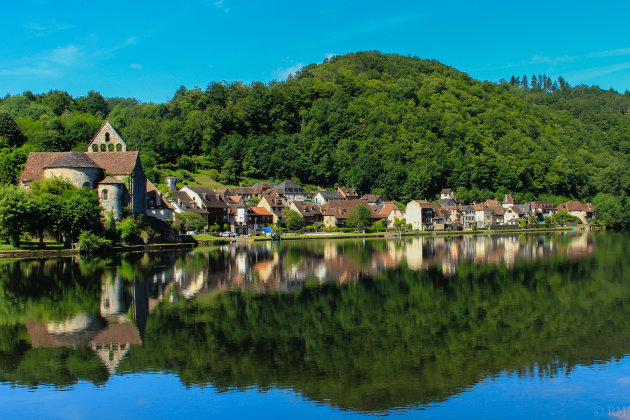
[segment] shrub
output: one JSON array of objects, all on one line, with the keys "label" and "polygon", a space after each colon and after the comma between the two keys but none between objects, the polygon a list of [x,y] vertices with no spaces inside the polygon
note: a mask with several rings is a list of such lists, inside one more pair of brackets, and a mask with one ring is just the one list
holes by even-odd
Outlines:
[{"label": "shrub", "polygon": [[82,254],[90,254],[105,251],[111,247],[112,241],[105,238],[97,235],[89,231],[85,231],[80,234],[79,239],[79,252]]}]

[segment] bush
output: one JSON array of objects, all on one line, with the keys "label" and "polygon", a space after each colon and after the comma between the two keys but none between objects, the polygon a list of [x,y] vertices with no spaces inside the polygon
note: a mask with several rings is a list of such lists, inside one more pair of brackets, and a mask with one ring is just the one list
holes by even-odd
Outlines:
[{"label": "bush", "polygon": [[79,252],[82,254],[90,254],[98,252],[102,252],[108,250],[112,246],[112,241],[105,238],[97,235],[89,231],[85,231],[80,234],[79,239]]},{"label": "bush", "polygon": [[122,220],[117,227],[117,230],[122,241],[128,243],[133,243],[138,242],[138,235],[139,227],[137,222],[133,218],[129,217]]}]

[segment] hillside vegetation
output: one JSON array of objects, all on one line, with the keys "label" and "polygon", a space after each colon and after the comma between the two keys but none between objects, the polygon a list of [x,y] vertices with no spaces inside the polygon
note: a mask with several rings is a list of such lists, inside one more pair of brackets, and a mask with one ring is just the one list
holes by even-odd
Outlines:
[{"label": "hillside vegetation", "polygon": [[326,59],[321,65],[310,64],[284,82],[259,83],[213,82],[206,89],[181,87],[170,101],[162,104],[145,104],[133,99],[104,98],[96,91],[78,99],[58,90],[36,96],[29,92],[4,98],[0,103],[0,167],[0,180],[12,183],[28,150],[54,150],[83,149],[106,117],[133,149],[141,150],[149,178],[159,183],[166,169],[176,166],[193,172],[198,169],[215,170],[222,183],[236,184],[240,177],[263,179],[291,178],[325,187],[340,185],[355,187],[360,193],[373,192],[404,202],[421,197],[432,198],[444,187],[452,187],[463,201],[481,200],[512,191],[518,200],[549,199],[555,202],[569,198],[592,201],[611,215],[628,208],[626,197],[630,190],[630,115],[630,95],[583,86],[571,87],[564,82],[535,84],[481,82],[436,61],[372,52],[361,52]]}]

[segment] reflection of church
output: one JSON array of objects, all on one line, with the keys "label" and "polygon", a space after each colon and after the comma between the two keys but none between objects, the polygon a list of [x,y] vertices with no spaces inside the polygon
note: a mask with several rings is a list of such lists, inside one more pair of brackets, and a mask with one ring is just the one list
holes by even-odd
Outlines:
[{"label": "reflection of church", "polygon": [[91,348],[101,360],[110,374],[115,373],[116,369],[133,345],[141,345],[148,313],[148,297],[146,283],[134,281],[130,288],[126,288],[123,279],[118,274],[113,278],[108,277],[102,279],[102,289],[99,313],[87,314],[79,313],[70,318],[60,322],[40,322],[30,321],[25,324],[33,347],[68,347],[72,348],[87,347]]}]

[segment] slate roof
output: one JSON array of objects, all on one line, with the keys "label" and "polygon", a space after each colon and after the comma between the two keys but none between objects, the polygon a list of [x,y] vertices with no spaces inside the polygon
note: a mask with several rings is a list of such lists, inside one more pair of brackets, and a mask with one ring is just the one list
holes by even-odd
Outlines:
[{"label": "slate roof", "polygon": [[69,152],[64,153],[52,162],[43,167],[43,169],[50,168],[99,168],[101,167],[88,157],[87,157],[85,153],[77,151],[73,151]]},{"label": "slate roof", "polygon": [[322,196],[326,201],[335,200],[344,200],[344,197],[337,191],[329,191],[325,190],[323,191],[319,191],[316,195],[318,194]]},{"label": "slate roof", "polygon": [[277,192],[281,194],[294,193],[303,193],[304,191],[301,186],[294,182],[290,180],[285,180],[277,186]]},{"label": "slate roof", "polygon": [[378,202],[379,200],[382,201],[383,199],[381,195],[373,194],[364,194],[361,198],[361,199],[366,201],[369,203],[373,204]]},{"label": "slate roof", "polygon": [[[122,181],[118,179],[111,176],[108,176],[98,183],[100,184],[121,184],[125,185],[126,184]],[[149,187],[150,181],[147,180],[147,192],[149,192]]]}]

